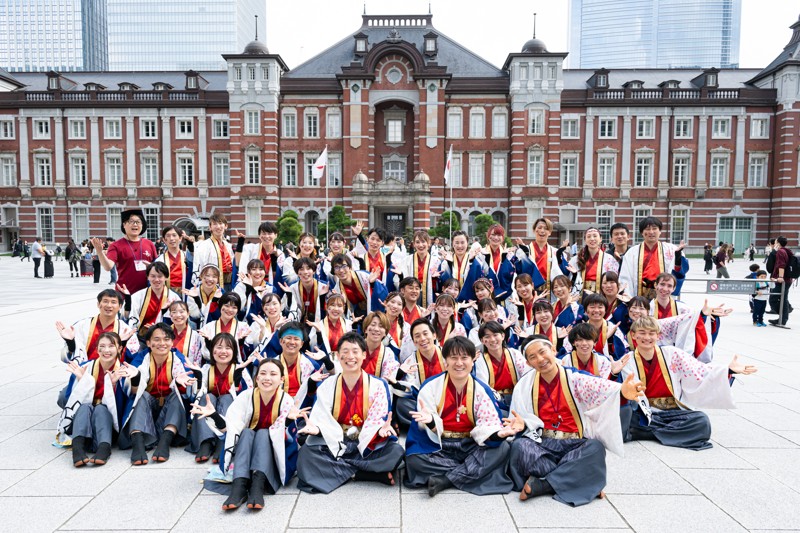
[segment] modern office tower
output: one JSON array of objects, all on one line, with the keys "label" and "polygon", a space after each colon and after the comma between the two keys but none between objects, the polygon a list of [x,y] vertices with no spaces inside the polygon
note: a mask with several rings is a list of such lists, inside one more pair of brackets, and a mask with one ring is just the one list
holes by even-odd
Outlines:
[{"label": "modern office tower", "polygon": [[222,54],[239,53],[256,35],[256,16],[258,16],[258,35],[264,42],[266,34],[266,0],[108,0],[110,70],[121,71],[186,70],[217,70],[227,68]]},{"label": "modern office tower", "polygon": [[569,68],[738,68],[741,14],[741,0],[570,0],[569,27]]},{"label": "modern office tower", "polygon": [[106,0],[0,0],[0,67],[12,72],[27,71],[89,71],[106,70],[108,66]]}]

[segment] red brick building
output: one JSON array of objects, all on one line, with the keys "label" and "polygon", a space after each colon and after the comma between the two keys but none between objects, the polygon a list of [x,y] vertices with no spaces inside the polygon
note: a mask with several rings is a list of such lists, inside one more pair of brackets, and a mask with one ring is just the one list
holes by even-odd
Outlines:
[{"label": "red brick building", "polygon": [[[260,221],[276,219],[283,210],[294,209],[310,231],[333,205],[343,205],[353,217],[397,231],[430,226],[452,204],[468,232],[476,215],[488,212],[507,227],[511,236],[530,236],[532,221],[543,215],[554,219],[560,232],[571,237],[592,224],[606,230],[615,221],[633,226],[646,215],[660,216],[671,241],[687,240],[693,249],[712,241],[732,241],[739,250],[781,233],[796,240],[800,219],[800,168],[798,164],[800,91],[800,20],[785,50],[764,70],[563,70],[566,53],[550,53],[540,40],[530,40],[499,69],[434,29],[431,16],[364,16],[360,29],[292,70],[256,40],[240,54],[225,56],[229,69],[218,72],[158,72],[0,73],[0,247],[8,249],[14,236],[57,242],[97,235],[118,235],[120,210],[133,204],[144,208],[153,233],[162,225],[178,222],[201,229],[213,210],[228,214],[232,227],[253,236]],[[328,147],[327,188],[313,179],[309,166]],[[450,146],[454,154],[450,184],[444,184],[443,171]]]}]

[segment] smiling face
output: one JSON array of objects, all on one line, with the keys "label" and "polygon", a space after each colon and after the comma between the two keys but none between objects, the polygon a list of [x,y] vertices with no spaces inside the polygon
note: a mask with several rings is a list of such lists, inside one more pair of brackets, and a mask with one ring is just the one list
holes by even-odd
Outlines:
[{"label": "smiling face", "polygon": [[337,264],[333,269],[334,274],[339,281],[344,281],[349,282],[351,279],[351,269],[346,263]]},{"label": "smiling face", "polygon": [[279,299],[274,297],[270,297],[264,301],[263,309],[267,317],[272,318],[278,318],[281,313],[281,303]]},{"label": "smiling face", "polygon": [[170,317],[174,326],[178,329],[181,330],[186,326],[189,316],[187,311],[183,305],[178,304],[170,306]]},{"label": "smiling face", "polygon": [[398,317],[402,311],[403,305],[403,301],[399,294],[385,300],[385,306],[387,314],[392,317]]},{"label": "smiling face", "polygon": [[573,344],[576,350],[579,355],[585,355],[590,354],[592,350],[595,343],[591,339],[577,338]]},{"label": "smiling face", "polygon": [[492,293],[484,285],[480,285],[474,289],[475,294],[477,301],[485,299],[492,299]]},{"label": "smiling face", "polygon": [[456,284],[449,284],[444,290],[444,294],[447,294],[451,296],[455,299],[457,298],[460,291],[458,285]]},{"label": "smiling face", "polygon": [[428,251],[429,245],[428,241],[420,238],[414,238],[414,247],[416,252],[420,254],[424,254]]},{"label": "smiling face", "polygon": [[108,338],[103,338],[98,341],[97,350],[99,358],[104,367],[110,366],[117,358],[119,353],[119,349],[115,342]]},{"label": "smiling face", "polygon": [[586,309],[586,314],[590,320],[600,320],[605,318],[606,309],[605,306],[598,304],[590,304]]},{"label": "smiling face", "polygon": [[457,256],[461,256],[465,254],[468,248],[468,241],[466,236],[462,235],[459,235],[452,239],[452,244],[453,250]]},{"label": "smiling face", "polygon": [[364,351],[357,343],[345,341],[341,343],[338,352],[339,363],[341,364],[343,373],[347,375],[359,374],[361,371],[362,364],[366,356]]},{"label": "smiling face", "polygon": [[494,307],[489,307],[484,310],[480,315],[481,320],[485,323],[491,321],[497,321],[499,314],[496,306]]},{"label": "smiling face", "polygon": [[330,320],[338,320],[344,313],[344,306],[339,299],[328,302],[327,309],[328,316]]},{"label": "smiling face", "polygon": [[161,292],[164,288],[166,283],[166,278],[163,274],[159,272],[153,267],[147,277],[149,283],[152,289],[157,292]]},{"label": "smiling face", "polygon": [[528,364],[537,371],[545,375],[553,372],[557,365],[555,352],[550,344],[539,340],[534,340],[525,347],[525,357]]},{"label": "smiling face", "polygon": [[642,329],[637,330],[632,333],[632,337],[636,342],[638,348],[647,350],[648,349],[652,349],[655,345],[659,335],[657,331],[649,329]]},{"label": "smiling face", "polygon": [[221,317],[226,323],[230,321],[235,318],[239,310],[237,306],[232,303],[227,303],[221,307],[220,312]]},{"label": "smiling face", "polygon": [[492,332],[487,330],[483,337],[481,341],[486,348],[490,353],[497,353],[501,350],[503,346],[504,336],[502,333]]},{"label": "smiling face", "polygon": [[333,254],[337,254],[341,253],[344,249],[344,241],[340,240],[331,240],[329,245],[330,249],[330,250]]},{"label": "smiling face", "polygon": [[601,285],[601,289],[604,295],[610,297],[616,298],[619,291],[619,286],[617,281],[604,280]]},{"label": "smiling face", "polygon": [[270,248],[274,245],[274,241],[276,237],[276,233],[266,232],[259,232],[259,238],[262,244],[269,248]]},{"label": "smiling face", "polygon": [[414,283],[400,289],[400,293],[407,304],[411,305],[415,305],[419,298],[421,288],[418,284]]},{"label": "smiling face", "polygon": [[373,232],[368,235],[366,240],[368,245],[369,251],[371,255],[375,256],[383,245],[383,241],[377,232]]},{"label": "smiling face", "polygon": [[641,306],[633,306],[628,308],[628,313],[631,320],[634,321],[649,315],[649,311],[647,309]]},{"label": "smiling face", "polygon": [[531,284],[519,281],[514,284],[519,297],[522,301],[527,302],[533,297],[533,287]]},{"label": "smiling face", "polygon": [[553,316],[551,312],[545,309],[541,309],[534,312],[534,317],[536,321],[541,327],[541,329],[548,330],[553,320]]},{"label": "smiling face", "polygon": [[218,271],[210,268],[204,271],[201,276],[201,281],[203,288],[209,291],[214,288],[218,285],[219,279]]},{"label": "smiling face", "polygon": [[209,221],[209,228],[213,237],[220,241],[224,236],[225,232],[227,229],[227,224],[222,222],[214,221]]},{"label": "smiling face", "polygon": [[300,240],[299,244],[300,256],[307,257],[311,255],[314,251],[314,241],[312,237],[307,236]]},{"label": "smiling face", "polygon": [[443,363],[445,363],[445,370],[451,379],[452,380],[460,382],[466,380],[471,373],[474,366],[474,359],[468,352],[458,349],[452,349]]},{"label": "smiling face", "polygon": [[283,385],[284,378],[281,374],[281,370],[276,366],[280,363],[276,361],[272,361],[260,365],[258,372],[255,377],[255,380],[258,387],[263,396],[270,396],[275,393],[277,389]]},{"label": "smiling face", "polygon": [[562,283],[552,283],[552,290],[557,299],[564,300],[568,298],[570,294],[570,288],[566,284]]},{"label": "smiling face", "polygon": [[417,349],[424,353],[427,353],[434,348],[434,334],[428,326],[424,325],[419,325],[412,330],[412,339]]},{"label": "smiling face", "polygon": [[172,339],[163,331],[159,329],[153,332],[149,339],[146,343],[152,354],[156,356],[165,357],[172,348]]},{"label": "smiling face", "polygon": [[546,241],[550,237],[551,233],[547,226],[546,222],[539,221],[534,228],[534,232],[538,240]]},{"label": "smiling face", "polygon": [[664,300],[669,299],[670,295],[671,295],[675,288],[675,284],[671,278],[663,278],[656,284],[656,292],[659,299]]},{"label": "smiling face", "polygon": [[366,340],[370,343],[374,344],[379,343],[386,337],[387,332],[381,323],[381,320],[376,317],[367,325],[365,330],[366,336]]},{"label": "smiling face", "polygon": [[611,235],[611,239],[613,243],[616,247],[624,248],[627,244],[629,239],[628,232],[622,228],[618,228],[613,231]]},{"label": "smiling face", "polygon": [[249,274],[253,282],[253,286],[259,286],[264,280],[266,276],[266,272],[264,268],[260,267],[256,267],[248,270],[248,274]]},{"label": "smiling face", "polygon": [[98,309],[101,315],[105,318],[111,318],[116,317],[118,313],[120,308],[120,304],[118,299],[114,297],[103,296],[100,302],[98,302]]},{"label": "smiling face", "polygon": [[443,322],[448,320],[454,316],[455,308],[448,302],[444,302],[440,303],[437,303],[435,308],[437,317],[439,320]]},{"label": "smiling face", "polygon": [[213,348],[212,353],[214,361],[219,365],[225,366],[231,363],[233,359],[234,353],[233,347],[225,340],[219,340]]},{"label": "smiling face", "polygon": [[172,229],[166,233],[163,238],[165,243],[170,250],[175,250],[179,247],[181,240],[181,235],[174,229]]},{"label": "smiling face", "polygon": [[657,243],[660,237],[661,231],[656,225],[652,225],[647,226],[642,233],[643,238],[645,243],[650,247]]},{"label": "smiling face", "polygon": [[297,355],[303,343],[302,339],[295,335],[287,334],[282,336],[279,341],[285,355]]},{"label": "smiling face", "polygon": [[135,215],[131,215],[128,219],[123,225],[125,230],[126,236],[131,237],[138,237],[141,232],[143,225],[141,218]]},{"label": "smiling face", "polygon": [[505,238],[504,234],[496,230],[492,230],[487,236],[488,241],[491,247],[496,248],[500,247],[503,243]]},{"label": "smiling face", "polygon": [[314,274],[314,270],[310,268],[306,265],[302,265],[297,272],[298,276],[303,284],[309,284],[313,279]]},{"label": "smiling face", "polygon": [[585,233],[584,240],[585,244],[592,250],[598,248],[602,242],[602,238],[597,230],[590,230]]}]

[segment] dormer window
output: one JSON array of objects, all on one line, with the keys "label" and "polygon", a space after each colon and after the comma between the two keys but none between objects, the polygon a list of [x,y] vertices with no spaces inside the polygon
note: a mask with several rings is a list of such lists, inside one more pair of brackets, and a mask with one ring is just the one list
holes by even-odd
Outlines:
[{"label": "dormer window", "polygon": [[608,86],[608,76],[605,74],[598,74],[596,78],[596,84],[597,88],[607,88]]},{"label": "dormer window", "polygon": [[53,90],[58,90],[60,87],[60,80],[58,75],[53,75],[48,78],[48,89]]},{"label": "dormer window", "polygon": [[635,89],[641,89],[643,86],[643,82],[638,80],[634,80],[629,82],[628,82],[624,85],[626,88]]},{"label": "dormer window", "polygon": [[437,39],[438,35],[434,32],[430,32],[424,35],[424,52],[426,56],[435,56],[438,52],[438,46]]},{"label": "dormer window", "polygon": [[187,79],[187,89],[196,89],[197,87],[197,77],[195,76],[188,76]]},{"label": "dormer window", "polygon": [[119,85],[121,91],[131,91],[132,89],[132,85],[129,83],[123,83]]},{"label": "dormer window", "polygon": [[89,84],[85,84],[85,90],[88,91],[98,91],[97,84],[93,83],[87,83]]},{"label": "dormer window", "polygon": [[608,89],[609,85],[609,76],[608,78],[609,71],[606,69],[597,69],[591,77],[587,82],[588,85],[596,89]]},{"label": "dormer window", "polygon": [[679,88],[680,84],[681,83],[677,80],[669,80],[660,84],[660,87],[664,88],[673,89]]},{"label": "dormer window", "polygon": [[360,32],[354,36],[355,42],[355,51],[356,55],[363,55],[367,53],[368,41],[368,36],[362,32]]},{"label": "dormer window", "polygon": [[155,83],[154,86],[154,90],[159,91],[163,91],[167,90],[167,85],[164,83]]},{"label": "dormer window", "polygon": [[706,86],[711,87],[715,87],[718,85],[717,74],[715,73],[708,73],[706,77]]}]

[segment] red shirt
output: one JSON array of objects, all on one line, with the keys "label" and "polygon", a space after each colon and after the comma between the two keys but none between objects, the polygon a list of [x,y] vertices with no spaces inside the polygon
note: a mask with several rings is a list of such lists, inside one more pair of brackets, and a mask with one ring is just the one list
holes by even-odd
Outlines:
[{"label": "red shirt", "polygon": [[[156,296],[155,292],[151,290],[151,297],[148,303],[148,306],[142,319],[140,325],[140,331],[144,328],[148,328],[156,323],[159,314],[161,310],[161,298]],[[165,286],[163,290],[164,291],[168,290]]]},{"label": "red shirt", "polygon": [[214,245],[218,248],[220,254],[222,265],[222,273],[227,274],[232,272],[232,259],[229,253],[225,242],[219,242],[212,238],[212,241],[214,241]]},{"label": "red shirt", "polygon": [[329,320],[328,325],[328,336],[330,347],[332,351],[336,351],[338,348],[338,343],[343,334],[343,328],[341,322],[341,318],[337,320]]},{"label": "red shirt", "polygon": [[585,371],[594,375],[598,375],[597,374],[594,367],[594,357],[592,353],[589,358],[585,364],[581,361],[579,357],[577,359],[578,365],[578,369]]},{"label": "red shirt", "polygon": [[213,394],[218,398],[230,392],[230,380],[229,376],[233,365],[228,365],[227,369],[223,372],[219,372],[219,369],[215,367],[214,370],[215,378],[213,386]]},{"label": "red shirt", "polygon": [[[448,380],[445,399],[441,415],[444,430],[454,432],[466,433],[471,431],[474,427],[466,410],[466,385],[462,392],[458,395],[452,381]],[[461,413],[459,416],[459,409]]]},{"label": "red shirt", "polygon": [[95,389],[93,398],[93,402],[95,405],[99,404],[102,400],[104,393],[104,387],[105,385],[104,380],[106,372],[104,368],[99,363],[95,363],[99,365],[99,370],[96,382],[95,383]]},{"label": "red shirt", "polygon": [[545,379],[540,379],[539,392],[539,409],[538,416],[544,423],[545,429],[556,430],[569,433],[578,433],[578,427],[573,417],[563,393],[559,376],[556,376],[552,383],[547,383]]},{"label": "red shirt", "polygon": [[[537,268],[543,277],[545,277],[547,273],[548,261],[548,253],[549,246],[546,244],[540,249],[534,241],[533,245],[533,249]],[[545,280],[546,283],[550,280]]]},{"label": "red shirt", "polygon": [[376,372],[377,368],[378,356],[381,346],[379,345],[375,350],[371,351],[367,350],[366,356],[362,364],[362,369],[369,374],[379,376],[381,372]]},{"label": "red shirt", "polygon": [[417,256],[417,263],[418,267],[417,272],[417,277],[420,284],[424,284],[426,274],[425,269],[425,265],[427,256],[424,258],[418,255]]},{"label": "red shirt", "polygon": [[659,305],[656,301],[658,309],[658,319],[663,319],[672,317],[672,307],[671,302],[664,306]]},{"label": "red shirt", "polygon": [[365,299],[358,287],[355,280],[352,280],[350,284],[340,283],[343,289],[346,297],[348,301],[352,304],[356,305],[361,303],[365,301]]},{"label": "red shirt", "polygon": [[654,356],[649,362],[642,357],[644,371],[646,376],[646,382],[647,396],[650,398],[668,398],[674,396],[669,390],[656,357]]},{"label": "red shirt", "polygon": [[265,247],[264,249],[263,244],[260,248],[261,250],[261,254],[260,258],[264,264],[265,268],[265,272],[267,273],[267,279],[270,279],[271,269],[271,264],[272,254],[266,252]]},{"label": "red shirt", "polygon": [[163,398],[168,396],[171,392],[170,385],[167,375],[167,364],[171,361],[168,357],[165,362],[156,368],[156,370],[153,384],[147,392],[155,398]]},{"label": "red shirt", "polygon": [[115,321],[113,319],[105,329],[101,324],[99,317],[95,324],[95,328],[90,334],[90,339],[87,350],[87,357],[90,361],[98,358],[97,348],[99,336],[103,333],[113,331]]},{"label": "red shirt", "polygon": [[565,309],[562,305],[560,300],[558,301],[557,301],[554,308],[553,317],[553,321],[555,322],[560,314],[560,313],[564,311]]},{"label": "red shirt", "polygon": [[300,386],[300,382],[297,375],[297,366],[299,363],[299,358],[294,364],[290,366],[287,363],[288,385],[288,392],[290,396],[294,397],[299,390]]},{"label": "red shirt", "polygon": [[259,416],[257,425],[255,429],[266,429],[270,427],[273,423],[272,416],[273,405],[278,394],[277,391],[265,405],[262,397],[261,404],[259,412]]},{"label": "red shirt", "polygon": [[184,264],[181,258],[180,252],[174,256],[167,252],[170,262],[169,269],[170,273],[169,280],[169,287],[179,292],[181,291],[183,283],[183,274]]},{"label": "red shirt", "polygon": [[416,320],[420,318],[419,309],[416,304],[410,312],[405,306],[403,309],[403,316],[404,322],[408,324],[412,324]]},{"label": "red shirt", "polygon": [[306,317],[311,317],[315,316],[316,312],[316,298],[314,298],[314,292],[313,287],[307,293],[301,282],[300,287],[300,295],[305,311]]},{"label": "red shirt", "polygon": [[379,252],[374,259],[368,252],[367,256],[368,260],[368,270],[371,272],[378,268],[382,274],[384,270],[384,266],[383,262],[382,257]]},{"label": "red shirt", "polygon": [[491,250],[492,262],[493,270],[497,273],[499,270],[502,258],[502,255],[499,248],[495,250]]},{"label": "red shirt", "polygon": [[507,359],[503,353],[499,361],[498,361],[493,357],[489,357],[492,365],[495,379],[494,384],[494,390],[499,391],[510,389],[514,387],[511,371],[508,367],[507,363]]},{"label": "red shirt", "polygon": [[220,333],[231,333],[231,327],[233,322],[229,321],[228,323],[224,323],[221,318],[218,321]]},{"label": "red shirt", "polygon": [[[150,263],[157,257],[156,248],[150,240],[143,238],[136,242],[132,242],[125,238],[121,238],[110,245],[106,253],[107,258],[114,262],[117,268],[119,285],[125,285],[131,294],[147,287],[147,280],[144,263]],[[141,270],[136,269],[135,261],[143,261]]]},{"label": "red shirt", "polygon": [[435,351],[430,361],[426,357],[421,355],[420,359],[422,360],[426,379],[438,374],[444,371],[443,370],[439,362],[439,356],[438,358]]},{"label": "red shirt", "polygon": [[643,265],[642,279],[646,279],[654,282],[660,273],[659,261],[657,255],[659,247],[657,243],[651,250],[643,243],[644,248]]},{"label": "red shirt", "polygon": [[594,257],[587,258],[585,265],[585,277],[584,281],[597,281],[596,269],[596,265],[600,255],[599,251]]},{"label": "red shirt", "polygon": [[337,421],[342,424],[348,424],[360,427],[363,425],[366,414],[363,408],[362,396],[363,380],[362,374],[351,391],[347,386],[346,382],[342,381],[342,400],[341,407]]}]

